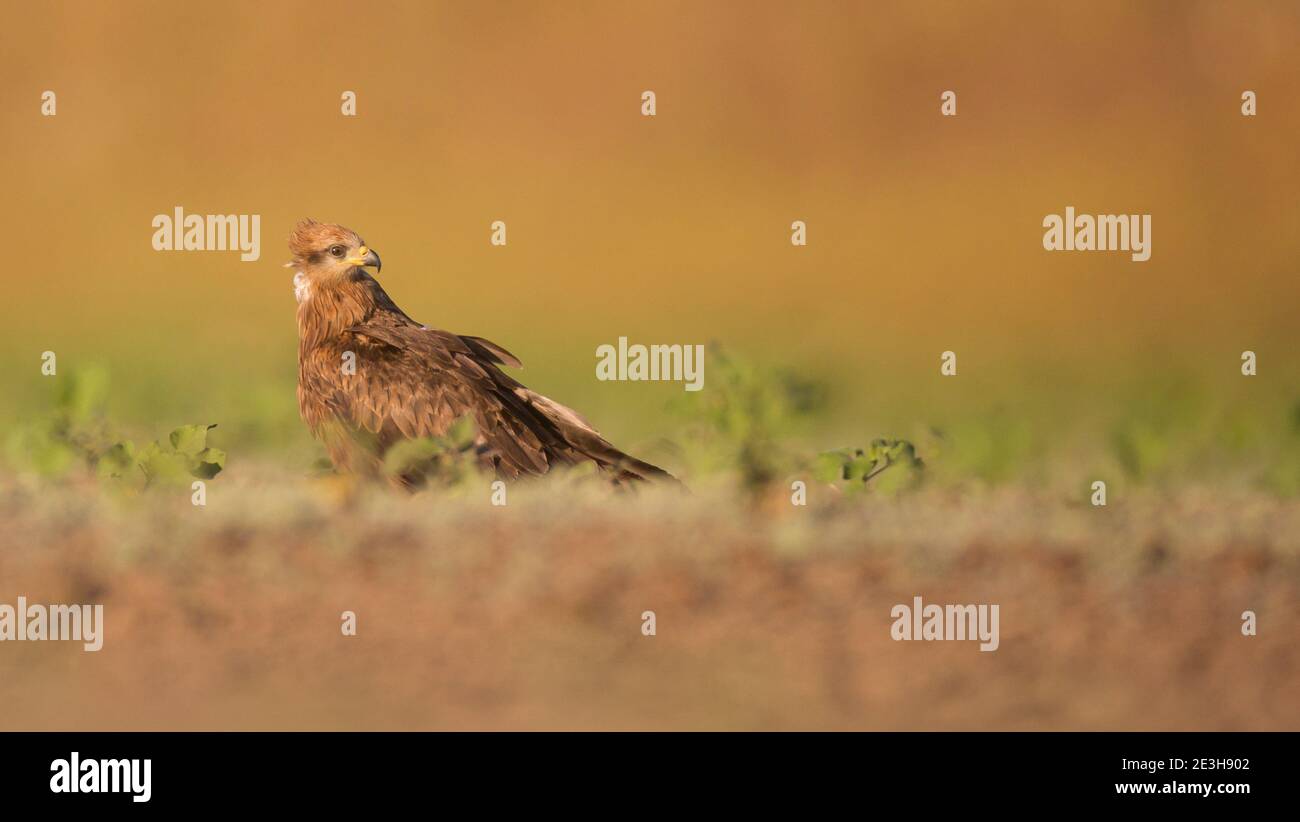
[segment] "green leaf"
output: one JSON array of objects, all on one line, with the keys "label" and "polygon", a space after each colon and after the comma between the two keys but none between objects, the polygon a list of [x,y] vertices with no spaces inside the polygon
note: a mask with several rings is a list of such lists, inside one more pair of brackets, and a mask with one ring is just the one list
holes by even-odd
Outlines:
[{"label": "green leaf", "polygon": [[877,460],[864,456],[857,456],[848,462],[845,473],[845,479],[851,482],[860,482],[865,481],[865,479],[877,465]]},{"label": "green leaf", "polygon": [[175,451],[192,457],[196,456],[206,448],[207,431],[217,426],[213,425],[191,425],[183,426],[172,431],[169,437],[172,446]]},{"label": "green leaf", "polygon": [[888,440],[877,438],[866,448],[847,448],[819,454],[813,461],[813,476],[820,481],[831,483],[850,493],[879,488],[886,493],[895,493],[915,487],[919,482],[923,462],[916,456],[913,444],[905,440]]},{"label": "green leaf", "polygon": [[226,459],[226,452],[220,449],[209,447],[198,453],[192,462],[190,468],[191,475],[201,479],[212,479],[223,470]]},{"label": "green leaf", "polygon": [[153,442],[137,455],[137,464],[145,475],[147,484],[161,483],[178,484],[187,480],[190,472],[189,460],[186,455],[177,453],[163,447],[157,442]]},{"label": "green leaf", "polygon": [[844,455],[839,452],[825,452],[818,455],[815,459],[813,467],[813,475],[818,481],[830,483],[839,482],[846,478],[844,474],[847,461]]}]

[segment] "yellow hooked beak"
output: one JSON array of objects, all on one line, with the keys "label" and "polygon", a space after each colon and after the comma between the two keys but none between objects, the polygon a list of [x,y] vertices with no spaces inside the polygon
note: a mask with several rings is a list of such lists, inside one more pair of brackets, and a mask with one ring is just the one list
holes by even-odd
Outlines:
[{"label": "yellow hooked beak", "polygon": [[376,267],[377,271],[382,269],[382,263],[379,254],[363,245],[357,249],[355,256],[347,258],[346,262],[354,266],[361,267],[372,266]]}]

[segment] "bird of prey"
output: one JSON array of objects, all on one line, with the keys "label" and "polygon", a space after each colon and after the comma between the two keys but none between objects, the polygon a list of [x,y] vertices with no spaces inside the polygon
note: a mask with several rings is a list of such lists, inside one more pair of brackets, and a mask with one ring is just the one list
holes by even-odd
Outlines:
[{"label": "bird of prey", "polygon": [[[396,305],[367,268],[381,269],[380,256],[354,232],[342,226],[306,220],[298,224],[289,239],[297,308],[299,381],[297,392],[301,416],[316,437],[323,441],[338,472],[380,476],[386,451],[405,439],[444,436],[455,422],[468,416],[477,428],[473,451],[478,463],[504,480],[547,473],[555,466],[592,462],[616,485],[657,478],[676,482],[666,471],[616,449],[575,411],[529,389],[502,371],[498,366],[521,366],[517,357],[487,339],[428,328],[412,319]],[[404,475],[394,481],[409,488],[421,483],[423,477]]]}]

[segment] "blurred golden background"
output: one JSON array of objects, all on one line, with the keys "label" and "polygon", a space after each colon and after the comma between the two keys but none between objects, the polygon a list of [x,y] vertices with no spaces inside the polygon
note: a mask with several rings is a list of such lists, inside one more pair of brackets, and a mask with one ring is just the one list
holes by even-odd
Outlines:
[{"label": "blurred golden background", "polygon": [[[5,3],[0,88],[5,284],[0,330],[0,517],[13,544],[0,551],[4,601],[104,602],[109,626],[102,655],[47,642],[5,648],[0,728],[1295,728],[1300,574],[1300,353],[1295,349],[1300,171],[1300,6],[1293,2],[725,2]],[[526,384],[582,411],[615,443],[680,475],[694,490],[612,497],[560,477],[512,487],[509,506],[490,506],[485,482],[409,497],[310,476],[318,450],[297,418],[295,308],[284,238],[307,215],[353,227],[384,257],[383,286],[419,322],[495,340],[523,359]],[[888,640],[892,603],[930,601],[1003,603],[1006,633],[998,654]],[[596,348],[623,336],[640,343],[711,343],[704,386],[596,381]],[[863,496],[809,481],[807,507],[790,506],[790,483],[824,449],[865,445],[875,437],[907,439],[924,462],[874,478]],[[1042,219],[1070,206],[1082,213],[1152,214],[1152,255],[1044,252]],[[188,482],[146,485],[120,438],[159,459],[172,428],[208,424],[230,459],[199,508]],[[236,252],[154,252],[152,218],[180,206],[192,214],[261,214],[261,259],[246,264]],[[644,638],[639,614],[658,608],[661,634]],[[338,634],[343,609],[360,614],[356,638]],[[1096,479],[1109,483],[1108,507],[1088,505]],[[1259,611],[1259,637],[1241,635],[1244,610]],[[40,375],[43,351],[58,353],[58,379]],[[1258,353],[1258,377],[1240,375],[1242,351]],[[508,246],[489,244],[492,221],[507,221]],[[958,376],[940,376],[942,351],[958,353]],[[809,245],[791,246],[791,221],[806,221]],[[958,116],[940,116],[940,94],[957,92]],[[1258,94],[1258,117],[1241,116],[1242,91]],[[57,116],[40,116],[43,91],[57,92]],[[358,117],[340,115],[343,91],[356,92]],[[657,116],[640,115],[642,91],[657,93]]]},{"label": "blurred golden background", "polygon": [[[58,3],[15,8],[0,61],[7,287],[0,353],[11,384],[6,410],[24,414],[47,401],[39,353],[56,350],[62,369],[93,361],[111,372],[114,417],[151,426],[210,419],[269,444],[308,442],[296,420],[294,308],[283,238],[301,216],[341,222],[359,231],[386,261],[381,280],[403,309],[424,323],[497,340],[523,359],[525,382],[585,411],[613,438],[672,436],[661,407],[681,386],[596,382],[593,351],[602,342],[721,342],[731,353],[821,376],[834,388],[823,430],[873,435],[1000,405],[1019,419],[1038,414],[1063,428],[1158,380],[1193,380],[1202,396],[1243,397],[1277,421],[1290,405],[1300,362],[1291,345],[1298,284],[1300,8],[1290,2],[1231,4],[1218,2],[986,3],[352,3]],[[1143,264],[1121,254],[1044,252],[1041,219],[1071,204],[1083,213],[1152,213],[1153,255]],[[190,213],[261,213],[262,259],[249,264],[228,252],[155,253],[150,219],[180,205]],[[1238,374],[1242,349],[1258,351],[1261,375],[1253,385]],[[959,378],[940,380],[939,353],[958,352]],[[940,92],[958,92],[958,117],[940,117]],[[807,221],[809,246],[790,245],[790,222]],[[1240,116],[1242,90],[1258,93],[1259,116]],[[508,223],[508,247],[489,245],[489,224]],[[40,117],[40,93],[57,92],[58,116]],[[342,91],[358,93],[358,117],[340,116]],[[657,92],[658,116],[640,116],[641,91]]]}]

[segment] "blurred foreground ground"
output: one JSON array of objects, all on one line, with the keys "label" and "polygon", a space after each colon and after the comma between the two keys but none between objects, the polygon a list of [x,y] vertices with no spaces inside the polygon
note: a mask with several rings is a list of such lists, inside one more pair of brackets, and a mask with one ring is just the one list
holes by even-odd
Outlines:
[{"label": "blurred foreground ground", "polygon": [[[490,507],[487,493],[400,497],[378,492],[345,500],[334,483],[250,471],[211,483],[207,508],[193,508],[185,490],[114,499],[92,484],[46,486],[0,478],[0,576],[7,601],[104,603],[106,634],[103,651],[87,654],[75,642],[5,642],[0,689],[0,729],[1300,729],[1300,502],[1255,493],[1143,492],[1102,509],[1015,489],[970,493],[928,490],[894,499],[840,499],[814,485],[808,508],[793,508],[782,494],[748,507],[717,491],[612,497],[566,484],[512,488],[506,508]],[[894,642],[889,609],[918,595],[933,603],[999,603],[1002,647],[982,654],[974,642]],[[340,612],[358,613],[358,636],[340,635]],[[1259,636],[1242,637],[1240,614],[1258,613]],[[640,634],[644,610],[657,613],[657,636]]]}]

